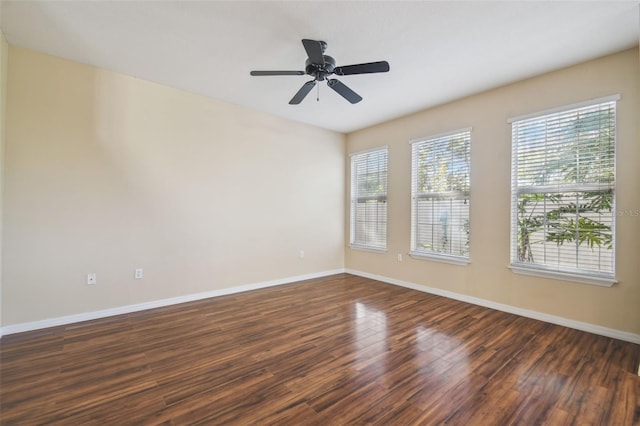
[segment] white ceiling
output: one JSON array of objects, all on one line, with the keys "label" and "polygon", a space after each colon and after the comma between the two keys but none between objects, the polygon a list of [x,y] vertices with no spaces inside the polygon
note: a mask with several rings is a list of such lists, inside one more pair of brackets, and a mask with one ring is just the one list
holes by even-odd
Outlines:
[{"label": "white ceiling", "polygon": [[[340,132],[349,132],[432,106],[552,70],[636,46],[639,38],[639,1],[496,2],[342,1],[3,1],[1,5],[1,26],[9,43],[197,93]],[[327,54],[333,56],[339,66],[387,59],[391,69],[389,73],[337,77],[365,99],[353,106],[325,85],[320,85],[320,101],[316,102],[315,90],[297,107],[287,103],[309,76],[250,77],[249,70],[303,70],[306,54],[301,43],[302,37],[328,42]]]}]

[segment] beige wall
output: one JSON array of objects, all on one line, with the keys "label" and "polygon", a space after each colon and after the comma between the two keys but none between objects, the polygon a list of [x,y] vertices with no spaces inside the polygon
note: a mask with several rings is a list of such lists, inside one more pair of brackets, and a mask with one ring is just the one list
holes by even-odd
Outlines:
[{"label": "beige wall", "polygon": [[[4,271],[2,322],[4,326],[278,279],[343,268],[345,136],[163,86],[15,47],[9,47],[5,184]],[[89,272],[97,272],[97,286],[88,286],[85,281]],[[144,267],[144,280],[133,280],[135,267]]]},{"label": "beige wall", "polygon": [[0,327],[2,327],[2,292],[3,274],[2,261],[3,257],[2,246],[2,242],[4,223],[4,159],[5,137],[5,131],[6,99],[8,51],[8,45],[2,33],[0,31]]},{"label": "beige wall", "polygon": [[[616,272],[619,283],[610,288],[513,274],[509,269],[510,179],[510,127],[507,118],[619,93],[617,125],[617,211],[640,212],[640,149],[638,128],[640,67],[637,48],[624,52],[544,75],[460,100],[350,134],[346,137],[348,153],[389,144],[388,251],[384,255],[346,248],[345,259],[347,268],[527,309],[633,333],[640,334],[640,217],[627,215],[617,217],[616,237],[617,241]],[[397,262],[397,253],[406,254],[410,248],[410,140],[472,126],[470,266],[459,266],[405,257],[403,262]],[[349,217],[349,204],[346,203],[345,220]],[[344,237],[348,243],[348,228]]]}]

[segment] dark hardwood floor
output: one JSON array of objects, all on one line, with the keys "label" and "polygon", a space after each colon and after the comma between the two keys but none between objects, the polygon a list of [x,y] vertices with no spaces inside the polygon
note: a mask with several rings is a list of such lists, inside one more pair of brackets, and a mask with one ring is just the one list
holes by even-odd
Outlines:
[{"label": "dark hardwood floor", "polygon": [[1,342],[0,423],[4,425],[59,424],[64,425],[213,424],[350,425],[359,424],[392,425],[539,425],[640,425],[640,378],[634,374],[640,359],[640,346],[345,274],[38,331],[5,336]]}]

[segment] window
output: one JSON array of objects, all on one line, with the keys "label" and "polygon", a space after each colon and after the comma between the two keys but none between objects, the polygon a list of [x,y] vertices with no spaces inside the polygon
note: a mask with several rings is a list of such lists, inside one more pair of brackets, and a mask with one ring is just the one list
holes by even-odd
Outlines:
[{"label": "window", "polygon": [[555,111],[512,120],[512,185],[511,264],[514,271],[558,278],[570,279],[595,284],[610,285],[615,282],[614,275],[615,127],[617,96]]},{"label": "window", "polygon": [[469,256],[469,242],[470,150],[470,128],[453,133],[412,142],[412,183],[411,256],[439,259],[456,263],[467,263]]},{"label": "window", "polygon": [[385,147],[364,152],[351,154],[351,228],[350,243],[352,247],[375,250],[386,250],[387,228],[387,170],[388,148]]}]

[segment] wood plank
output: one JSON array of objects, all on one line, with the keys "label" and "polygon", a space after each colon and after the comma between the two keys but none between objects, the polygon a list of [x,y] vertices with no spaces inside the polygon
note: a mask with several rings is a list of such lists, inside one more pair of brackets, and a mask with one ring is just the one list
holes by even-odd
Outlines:
[{"label": "wood plank", "polygon": [[640,378],[634,374],[640,357],[640,346],[460,302],[347,274],[341,274],[297,283],[3,337],[0,348],[0,424],[119,424],[294,424],[317,425],[371,424],[380,425],[445,424],[483,425],[492,424],[588,424],[625,425],[640,424]]}]

